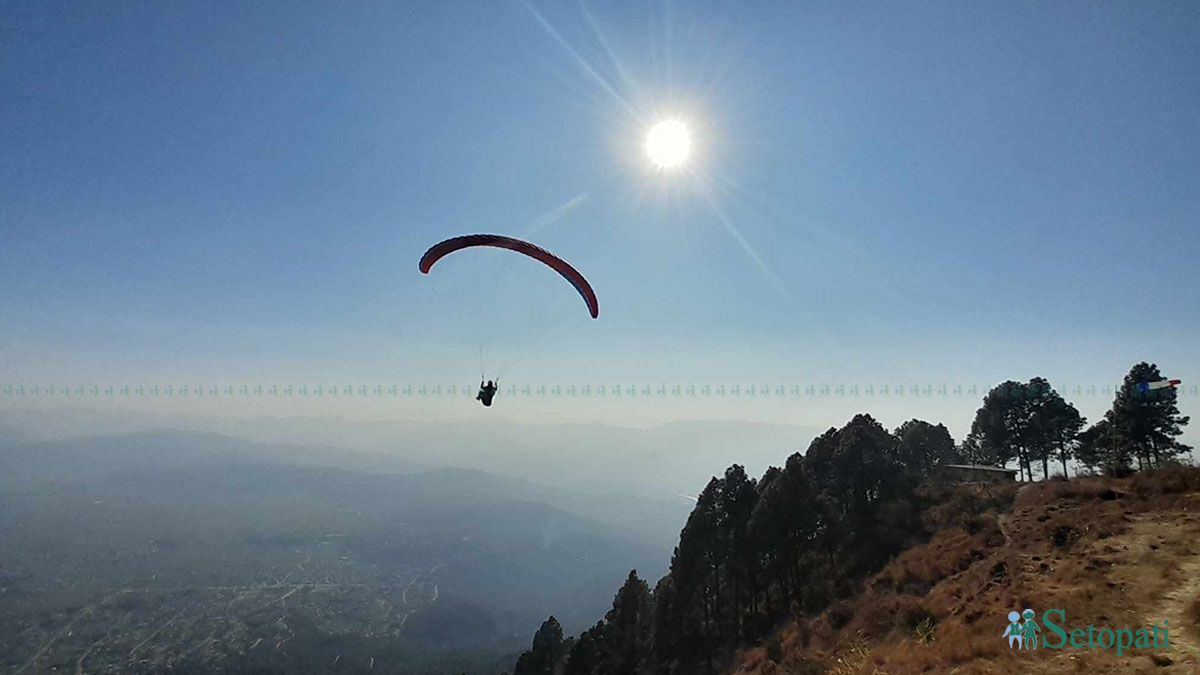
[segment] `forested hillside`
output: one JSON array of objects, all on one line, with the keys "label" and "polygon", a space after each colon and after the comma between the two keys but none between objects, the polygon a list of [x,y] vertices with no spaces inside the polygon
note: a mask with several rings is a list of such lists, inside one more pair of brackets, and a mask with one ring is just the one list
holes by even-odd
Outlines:
[{"label": "forested hillside", "polygon": [[[816,438],[804,453],[791,454],[782,468],[772,467],[756,480],[735,464],[707,484],[683,528],[667,574],[652,588],[632,571],[605,618],[576,638],[563,639],[559,623],[550,617],[515,666],[514,675],[619,675],[717,673],[729,670],[738,651],[765,644],[776,660],[781,659],[779,630],[800,618],[820,615],[864,591],[864,582],[909,548],[948,538],[956,543],[939,554],[937,548],[926,552],[927,564],[946,575],[965,570],[986,557],[988,549],[1002,543],[997,516],[1011,511],[1019,483],[957,484],[943,478],[937,466],[966,462],[1001,466],[1014,461],[1027,482],[1037,467],[1048,480],[1054,460],[1066,471],[1071,461],[1091,474],[1126,475],[1135,467],[1146,469],[1177,465],[1175,458],[1191,449],[1175,440],[1188,419],[1179,415],[1174,391],[1140,392],[1137,383],[1159,379],[1157,367],[1143,363],[1133,367],[1103,421],[1087,429],[1079,413],[1042,378],[998,384],[984,399],[967,439],[956,445],[946,427],[914,419],[891,432],[866,413]],[[917,602],[894,607],[901,623],[930,637],[939,617]],[[929,573],[899,576],[895,587],[919,598],[934,585]],[[811,672],[823,672],[829,664],[814,659]],[[851,616],[831,619],[839,630]]]}]

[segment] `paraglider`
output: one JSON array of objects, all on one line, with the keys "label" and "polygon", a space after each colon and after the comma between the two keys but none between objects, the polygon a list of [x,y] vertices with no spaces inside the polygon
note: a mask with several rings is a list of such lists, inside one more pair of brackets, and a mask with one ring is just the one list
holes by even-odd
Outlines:
[{"label": "paraglider", "polygon": [[479,393],[477,395],[476,400],[480,401],[485,407],[490,407],[492,403],[492,400],[496,393],[499,386],[489,379],[486,384],[486,385],[481,381]]},{"label": "paraglider", "polygon": [[[571,284],[582,298],[592,319],[598,318],[598,301],[595,293],[587,279],[568,262],[544,249],[525,241],[501,235],[485,234],[473,234],[451,238],[438,243],[428,249],[419,261],[419,268],[422,274],[428,274],[433,266],[445,256],[464,249],[476,247],[489,247],[506,249],[522,254],[540,262],[554,270]],[[494,383],[491,379],[485,383],[481,377],[480,389],[475,399],[486,407],[490,407],[498,388],[498,378]],[[481,344],[481,363],[483,349]]]}]

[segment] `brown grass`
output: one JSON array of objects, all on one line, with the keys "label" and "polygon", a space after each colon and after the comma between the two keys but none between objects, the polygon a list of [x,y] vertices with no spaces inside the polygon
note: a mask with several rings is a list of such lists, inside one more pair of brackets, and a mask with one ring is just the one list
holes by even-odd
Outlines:
[{"label": "brown grass", "polygon": [[[945,524],[928,542],[905,551],[865,583],[859,595],[833,605],[819,615],[796,620],[779,633],[779,658],[760,657],[740,661],[738,672],[783,674],[796,672],[883,673],[961,672],[968,673],[1056,672],[1054,658],[1007,649],[1000,638],[1006,614],[1013,609],[1067,607],[1071,623],[1150,625],[1160,619],[1162,600],[1185,576],[1178,563],[1194,553],[1191,542],[1200,537],[1200,518],[1192,519],[1200,494],[1200,469],[1176,468],[1123,478],[1088,477],[1030,484],[1007,494],[950,495],[925,517]],[[1124,672],[1157,667],[1153,652],[1134,657],[1141,661],[1104,665],[1109,653],[1079,655],[1074,670],[1100,668],[1095,672]],[[1193,625],[1200,625],[1199,596],[1185,608]],[[1174,663],[1168,672],[1190,672],[1186,664]],[[1186,520],[1171,517],[1172,512],[1189,512]]]}]

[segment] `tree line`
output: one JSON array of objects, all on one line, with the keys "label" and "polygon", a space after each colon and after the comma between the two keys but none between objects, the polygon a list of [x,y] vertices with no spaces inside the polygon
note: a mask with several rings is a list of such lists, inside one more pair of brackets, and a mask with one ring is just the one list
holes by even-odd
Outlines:
[{"label": "tree line", "polygon": [[1138,385],[1164,379],[1156,365],[1143,362],[1133,366],[1116,392],[1112,405],[1099,421],[1086,428],[1086,419],[1043,378],[1033,378],[1027,384],[1008,380],[989,391],[975,417],[969,434],[960,447],[960,454],[973,463],[1006,466],[1013,461],[1026,480],[1032,480],[1035,465],[1044,479],[1051,476],[1050,463],[1058,463],[1065,478],[1068,474],[1068,463],[1074,459],[1081,467],[1111,475],[1124,475],[1136,468],[1140,470],[1171,462],[1192,449],[1176,439],[1191,419],[1181,415],[1177,405],[1177,391],[1172,388],[1141,391]]},{"label": "tree line", "polygon": [[771,467],[757,480],[736,464],[708,482],[684,525],[667,574],[653,588],[631,571],[604,618],[575,638],[564,638],[561,626],[552,616],[537,631],[531,649],[520,656],[512,675],[675,675],[720,672],[736,648],[759,641],[792,616],[821,611],[836,600],[856,593],[863,579],[881,568],[891,557],[931,534],[921,512],[947,494],[931,489],[928,477],[942,464],[968,463],[1004,466],[1014,461],[1025,479],[1032,480],[1035,465],[1049,478],[1052,462],[1060,463],[1065,476],[1069,461],[1112,473],[1162,465],[1191,449],[1176,440],[1188,418],[1179,415],[1173,388],[1140,393],[1136,384],[1161,379],[1156,367],[1142,362],[1131,369],[1103,420],[1085,429],[1086,420],[1042,378],[996,385],[985,397],[966,440],[957,445],[944,425],[913,419],[890,432],[868,414],[858,414],[840,429],[832,428],[812,441],[806,452],[790,455],[783,467]]}]

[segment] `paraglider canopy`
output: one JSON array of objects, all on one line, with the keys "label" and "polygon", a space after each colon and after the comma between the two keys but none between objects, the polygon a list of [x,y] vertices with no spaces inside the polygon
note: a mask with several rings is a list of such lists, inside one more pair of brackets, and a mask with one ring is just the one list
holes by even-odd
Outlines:
[{"label": "paraglider canopy", "polygon": [[564,260],[533,244],[506,236],[489,234],[473,234],[448,239],[437,244],[427,250],[420,260],[419,268],[422,273],[428,274],[433,265],[443,257],[453,252],[472,247],[493,247],[506,249],[521,253],[541,262],[552,268],[574,286],[584,300],[593,319],[598,318],[598,301],[595,293],[588,282],[579,271]]}]

